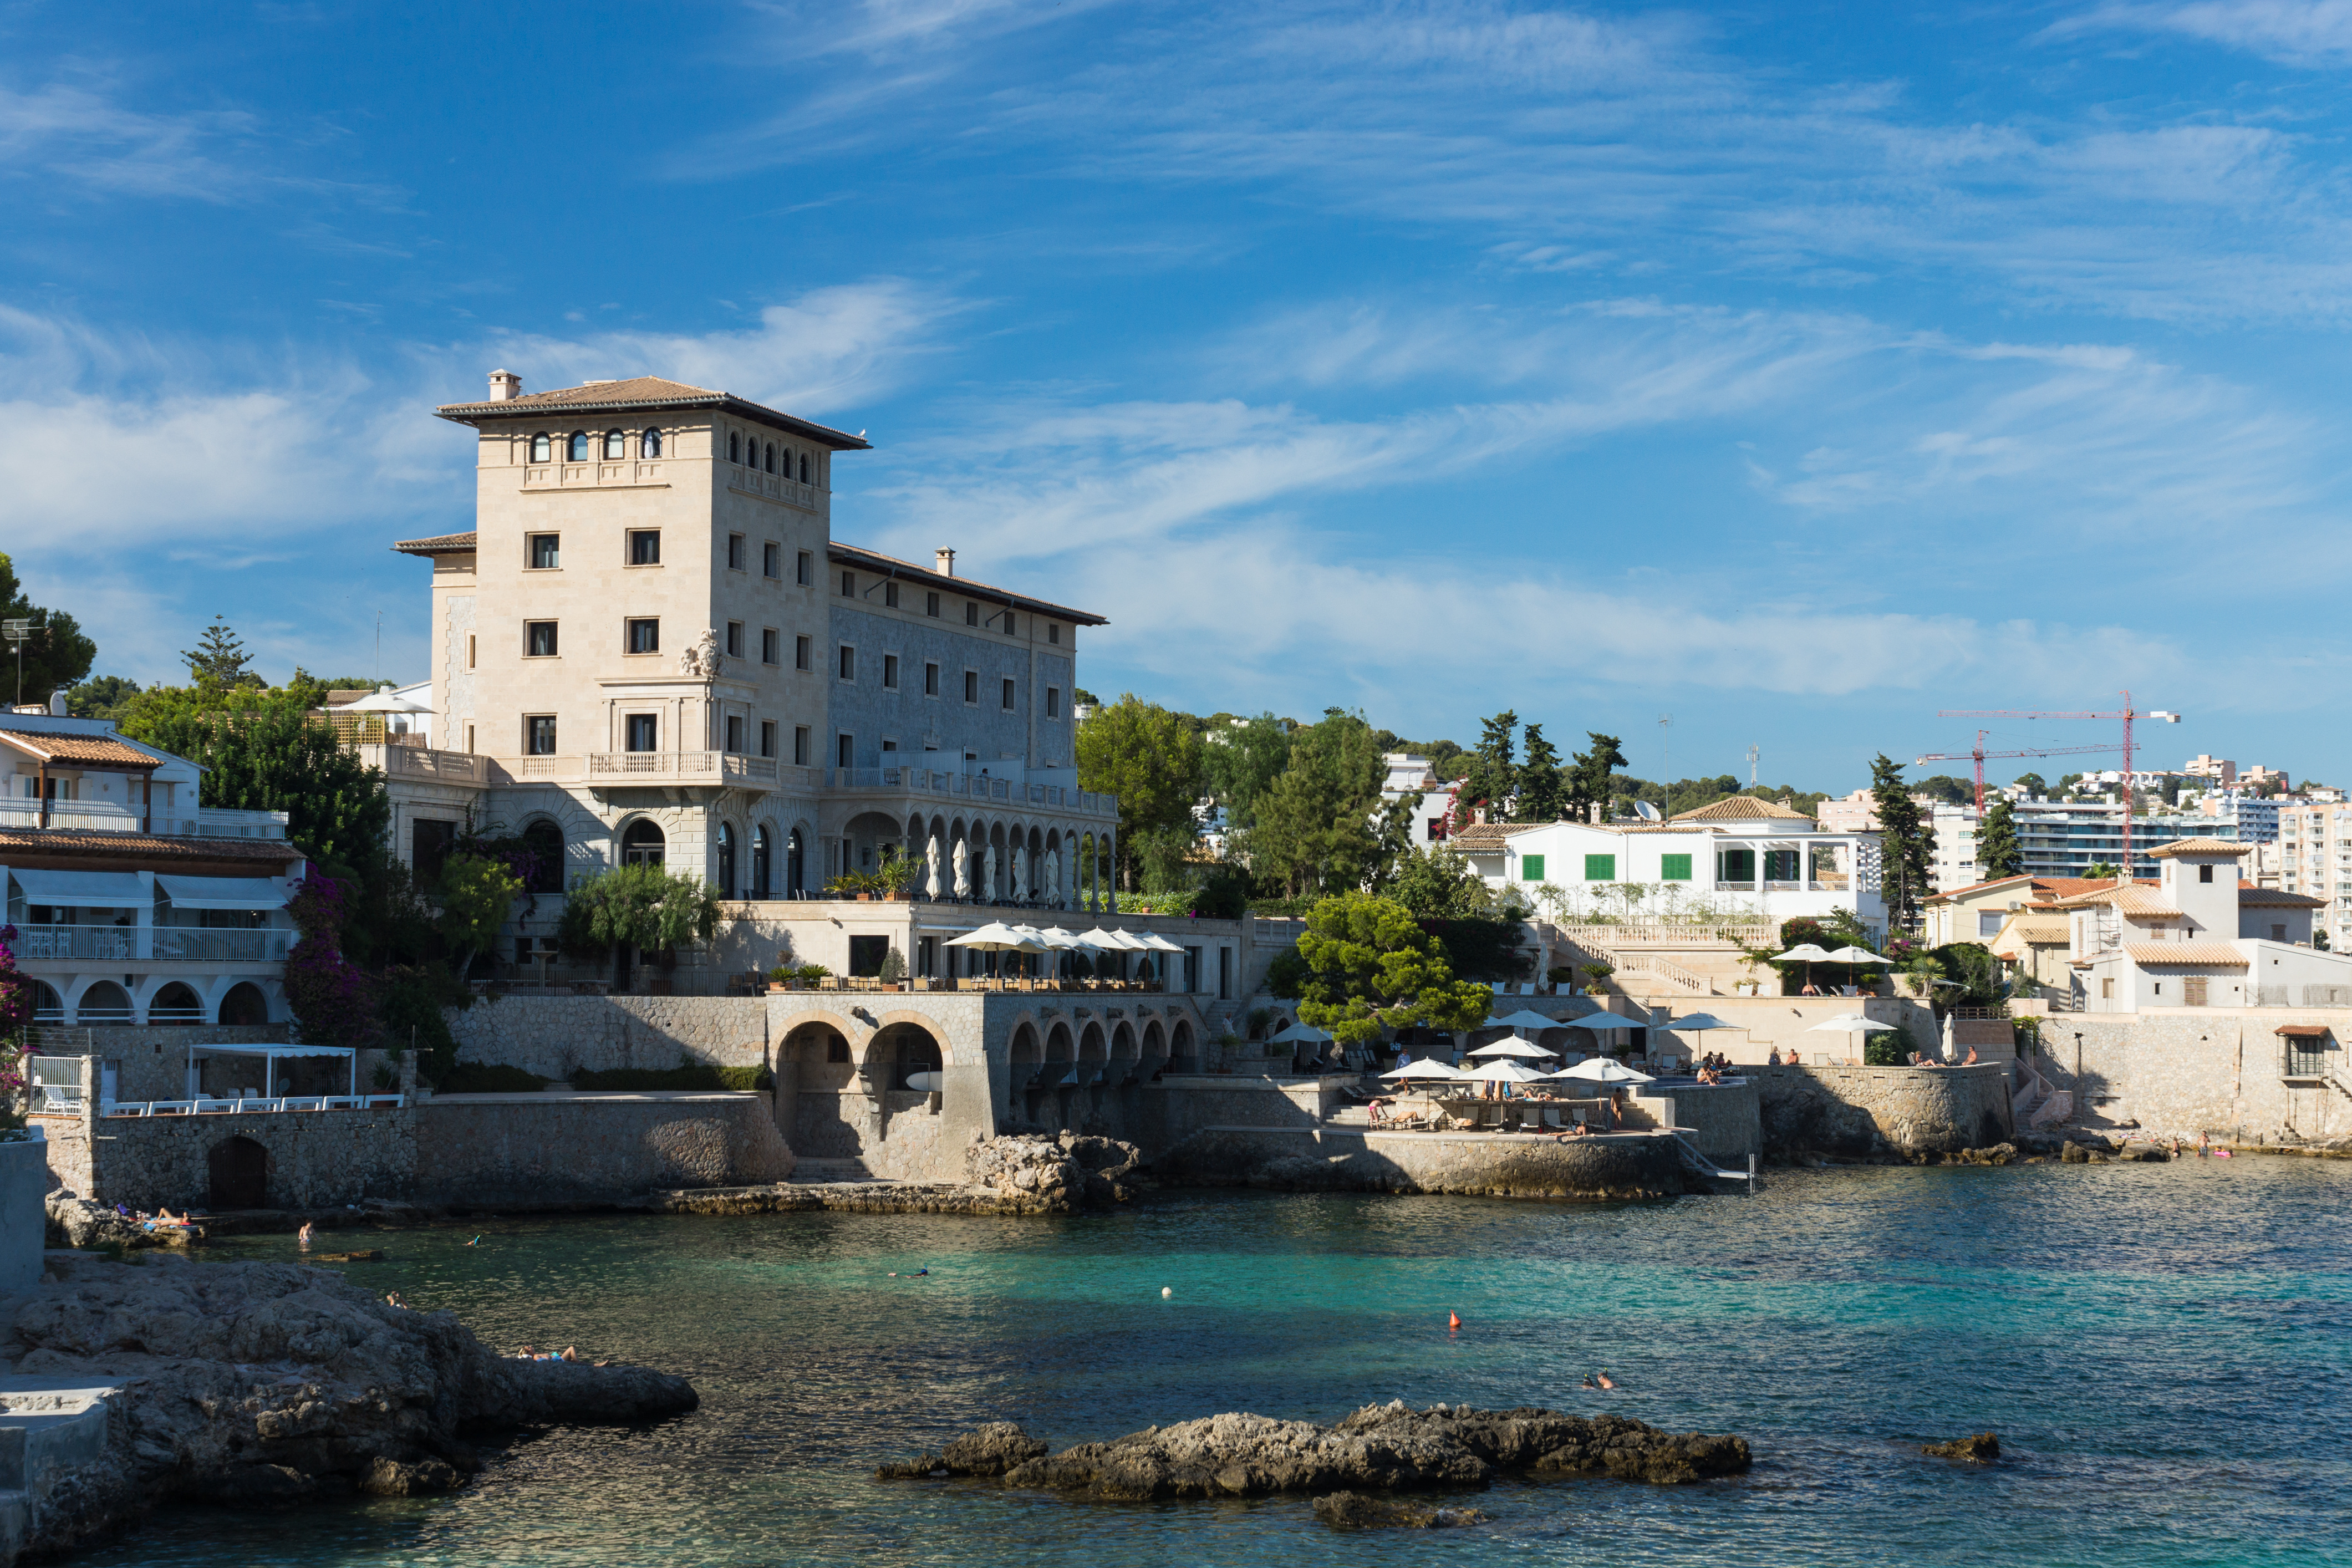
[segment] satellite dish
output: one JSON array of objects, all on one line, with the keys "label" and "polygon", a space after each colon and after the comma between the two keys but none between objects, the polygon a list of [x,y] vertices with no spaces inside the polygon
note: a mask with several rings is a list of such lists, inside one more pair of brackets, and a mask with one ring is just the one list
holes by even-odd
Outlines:
[{"label": "satellite dish", "polygon": [[1636,813],[1645,821],[1655,822],[1663,820],[1661,812],[1655,805],[1645,800],[1634,802]]}]

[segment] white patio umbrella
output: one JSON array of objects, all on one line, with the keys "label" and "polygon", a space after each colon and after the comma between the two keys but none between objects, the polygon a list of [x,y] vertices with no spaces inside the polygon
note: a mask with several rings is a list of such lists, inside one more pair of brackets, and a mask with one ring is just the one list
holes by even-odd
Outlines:
[{"label": "white patio umbrella", "polygon": [[950,939],[946,945],[982,951],[1038,952],[1050,951],[1039,932],[1017,930],[999,922],[992,923]]},{"label": "white patio umbrella", "polygon": [[1181,953],[1184,952],[1184,948],[1157,932],[1143,932],[1136,939],[1151,951],[1165,953]]},{"label": "white patio umbrella", "polygon": [[1731,1024],[1710,1014],[1701,1012],[1680,1018],[1672,1018],[1656,1026],[1661,1030],[1669,1032],[1679,1031],[1700,1033],[1702,1047],[1704,1032],[1710,1030],[1746,1027]]},{"label": "white patio umbrella", "polygon": [[1815,943],[1808,942],[1797,945],[1773,958],[1774,963],[1801,962],[1806,964],[1804,984],[1810,985],[1810,964],[1813,962],[1833,962],[1833,955]]},{"label": "white patio umbrella", "polygon": [[1379,1076],[1384,1080],[1444,1080],[1447,1081],[1459,1080],[1465,1076],[1448,1065],[1433,1058],[1422,1058]]},{"label": "white patio umbrella", "polygon": [[1836,1016],[1809,1026],[1807,1032],[1840,1032],[1848,1034],[1895,1031],[1899,1026],[1870,1018],[1859,1012]]},{"label": "white patio umbrella", "polygon": [[1329,1043],[1335,1037],[1301,1022],[1294,1022],[1277,1034],[1268,1037],[1268,1043],[1301,1042]]},{"label": "white patio umbrella", "polygon": [[1516,1031],[1523,1029],[1538,1030],[1561,1026],[1561,1021],[1540,1014],[1527,1008],[1523,1008],[1506,1016],[1488,1016],[1482,1027],[1510,1027]]},{"label": "white patio umbrella", "polygon": [[352,712],[414,714],[434,711],[430,706],[398,695],[390,684],[386,683],[366,697],[334,709],[335,712]]},{"label": "white patio umbrella", "polygon": [[1557,1021],[1557,1026],[1585,1029],[1598,1032],[1649,1026],[1645,1021],[1603,1010],[1591,1014]]},{"label": "white patio umbrella", "polygon": [[1049,949],[1059,952],[1084,950],[1085,944],[1076,934],[1063,928],[1056,927],[1045,930],[1037,933],[1040,940],[1044,942]]},{"label": "white patio umbrella", "polygon": [[1828,956],[1831,962],[1851,964],[1873,963],[1881,964],[1891,964],[1892,961],[1860,946],[1849,945],[1833,951]]},{"label": "white patio umbrella", "polygon": [[1507,1058],[1485,1063],[1461,1076],[1469,1079],[1514,1083],[1525,1083],[1541,1080],[1549,1076],[1536,1071],[1517,1061]]},{"label": "white patio umbrella", "polygon": [[1551,1079],[1592,1082],[1606,1085],[1638,1084],[1654,1081],[1652,1077],[1624,1066],[1609,1058],[1596,1057],[1547,1076]]},{"label": "white patio umbrella", "polygon": [[1513,1037],[1468,1053],[1474,1058],[1505,1058],[1554,1060],[1560,1053],[1546,1049]]}]

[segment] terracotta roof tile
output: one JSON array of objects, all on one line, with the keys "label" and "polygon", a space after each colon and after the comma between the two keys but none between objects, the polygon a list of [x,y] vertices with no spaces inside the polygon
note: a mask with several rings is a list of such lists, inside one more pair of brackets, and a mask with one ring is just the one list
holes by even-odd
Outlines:
[{"label": "terracotta roof tile", "polygon": [[397,542],[391,547],[396,552],[425,556],[474,552],[477,549],[478,534],[475,531],[462,532]]},{"label": "terracotta roof tile", "polygon": [[1534,831],[1546,825],[1529,824],[1474,824],[1454,830],[1447,840],[1456,849],[1499,849],[1509,837]]},{"label": "terracotta roof tile", "polygon": [[2095,887],[2094,891],[2057,900],[2057,907],[2063,909],[2080,908],[2098,904],[2111,904],[2126,914],[2174,919],[2182,918],[2180,912],[2163,901],[2160,897],[2140,885],[2123,887],[2107,884]]},{"label": "terracotta roof tile", "polygon": [[76,765],[148,770],[163,765],[161,760],[110,736],[58,733],[29,730],[0,729],[0,739],[45,762]]},{"label": "terracotta roof tile", "polygon": [[288,841],[203,837],[162,836],[84,830],[0,828],[0,863],[13,853],[90,858],[129,858],[184,861],[236,859],[282,864],[304,858],[303,851]]},{"label": "terracotta roof tile", "polygon": [[2168,858],[2182,855],[2202,855],[2242,857],[2253,853],[2253,846],[2211,837],[2184,837],[2158,847],[2147,852],[2151,858]]},{"label": "terracotta roof tile", "polygon": [[2123,950],[2135,963],[2144,967],[2188,965],[2243,968],[2249,967],[2248,960],[2233,947],[2219,942],[2127,942]]},{"label": "terracotta roof tile", "polygon": [[1777,803],[1748,795],[1732,795],[1703,806],[1674,816],[1672,821],[1796,820],[1811,823],[1814,818]]},{"label": "terracotta roof tile", "polygon": [[2308,908],[2315,909],[2326,907],[2327,900],[2276,889],[2262,888],[2242,881],[2239,888],[2238,900],[2241,907]]},{"label": "terracotta roof tile", "polygon": [[698,387],[656,376],[637,376],[522,395],[515,398],[446,405],[436,409],[439,416],[459,423],[476,424],[486,418],[529,418],[538,416],[612,412],[621,414],[686,408],[716,408],[762,423],[837,450],[866,449],[869,445],[864,438],[763,406],[727,392]]},{"label": "terracotta roof tile", "polygon": [[835,563],[882,573],[887,577],[943,587],[978,598],[996,598],[1020,608],[1080,625],[1099,626],[1109,624],[1102,616],[1037,599],[979,581],[940,573],[930,567],[836,540],[827,543],[828,559]]}]

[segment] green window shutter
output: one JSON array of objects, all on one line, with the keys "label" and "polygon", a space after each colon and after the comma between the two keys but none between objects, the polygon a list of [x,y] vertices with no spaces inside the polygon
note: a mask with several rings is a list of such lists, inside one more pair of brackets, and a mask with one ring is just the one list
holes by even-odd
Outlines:
[{"label": "green window shutter", "polygon": [[1523,879],[1531,882],[1539,882],[1544,879],[1546,859],[1541,854],[1521,856],[1521,868]]},{"label": "green window shutter", "polygon": [[1686,853],[1663,855],[1661,858],[1661,879],[1666,881],[1688,881],[1692,879],[1692,856]]},{"label": "green window shutter", "polygon": [[1615,877],[1615,856],[1612,854],[1589,854],[1584,857],[1584,879],[1588,881],[1613,881]]}]

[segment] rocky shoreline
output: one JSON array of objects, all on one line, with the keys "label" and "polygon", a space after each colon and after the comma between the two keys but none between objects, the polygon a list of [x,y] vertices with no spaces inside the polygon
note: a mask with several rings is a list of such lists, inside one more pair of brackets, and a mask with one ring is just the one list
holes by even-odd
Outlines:
[{"label": "rocky shoreline", "polygon": [[332,1272],[284,1263],[197,1263],[166,1251],[131,1260],[53,1252],[39,1287],[8,1299],[0,1367],[11,1402],[46,1387],[101,1394],[108,1412],[102,1454],[26,1480],[25,1552],[52,1553],[121,1530],[157,1506],[188,1502],[281,1505],[356,1491],[396,1495],[452,1489],[480,1467],[477,1440],[546,1425],[641,1422],[694,1410],[699,1399],[686,1379],[636,1367],[520,1360],[491,1352],[450,1313],[394,1308]]},{"label": "rocky shoreline", "polygon": [[[1601,1477],[1654,1484],[1685,1484],[1747,1472],[1753,1461],[1748,1444],[1739,1436],[1667,1432],[1620,1415],[1585,1417],[1537,1407],[1489,1411],[1440,1405],[1417,1411],[1396,1402],[1365,1407],[1328,1426],[1234,1412],[1149,1429],[1106,1442],[1081,1443],[1056,1452],[1011,1422],[986,1425],[933,1452],[878,1468],[881,1479],[984,1479],[1013,1489],[1049,1490],[1104,1502],[1144,1502],[1293,1494],[1340,1495],[1486,1488],[1506,1473],[1532,1478]],[[1437,1518],[1436,1510],[1370,1505],[1359,1500],[1318,1510],[1334,1526],[1430,1525],[1466,1521]]]}]

